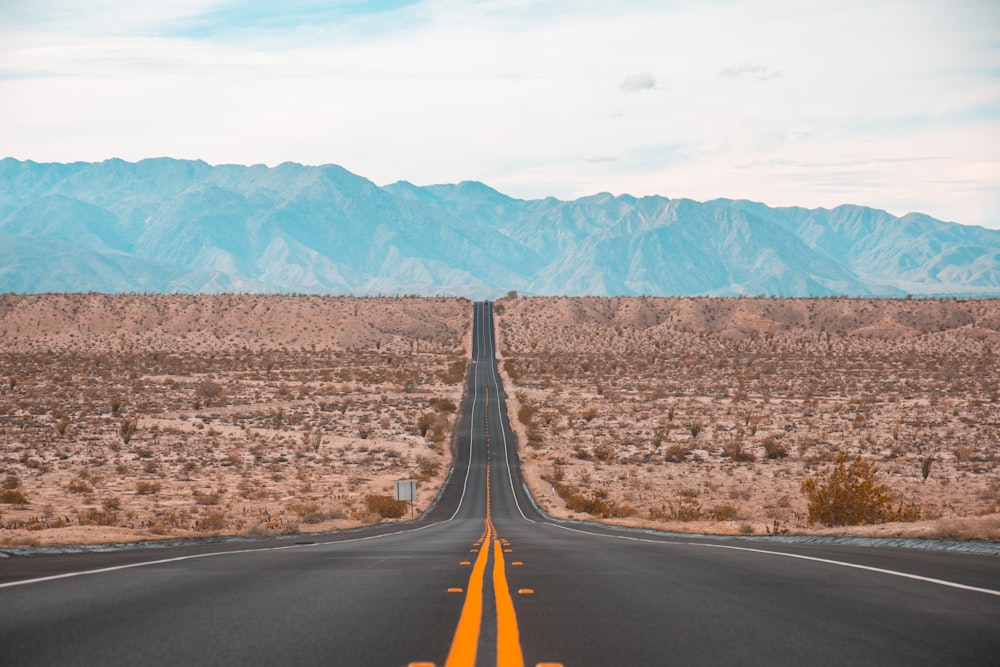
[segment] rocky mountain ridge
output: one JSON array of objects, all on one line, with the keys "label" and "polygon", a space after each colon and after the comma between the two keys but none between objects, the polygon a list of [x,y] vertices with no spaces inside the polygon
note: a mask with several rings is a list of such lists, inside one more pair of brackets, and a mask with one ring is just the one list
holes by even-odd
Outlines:
[{"label": "rocky mountain ridge", "polygon": [[833,209],[773,208],[749,201],[720,199],[702,203],[686,199],[599,194],[571,201],[514,199],[478,182],[419,187],[405,181],[382,187],[337,165],[210,165],[204,162],[158,158],[131,163],[115,159],[98,163],[44,164],[7,158],[0,161],[0,292],[232,292],[457,295],[473,298],[496,297],[510,290],[539,295],[752,295],[799,296],[1000,295],[1000,231],[943,222],[914,212],[898,218],[877,209],[845,205]]}]

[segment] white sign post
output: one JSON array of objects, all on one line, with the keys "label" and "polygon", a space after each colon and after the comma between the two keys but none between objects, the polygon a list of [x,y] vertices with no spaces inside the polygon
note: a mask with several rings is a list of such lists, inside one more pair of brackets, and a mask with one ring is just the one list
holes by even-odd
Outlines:
[{"label": "white sign post", "polygon": [[402,480],[394,482],[394,496],[397,501],[409,501],[411,510],[411,518],[414,512],[413,506],[416,496],[416,492],[417,484],[416,480]]}]

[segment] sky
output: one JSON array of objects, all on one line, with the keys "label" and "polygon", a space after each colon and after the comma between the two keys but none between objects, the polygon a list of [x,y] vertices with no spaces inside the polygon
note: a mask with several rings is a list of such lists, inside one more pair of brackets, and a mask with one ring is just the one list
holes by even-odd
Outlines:
[{"label": "sky", "polygon": [[601,192],[708,200],[721,197],[814,208],[857,203],[900,215],[916,210],[946,221],[1000,228],[1000,3],[995,0],[713,0],[701,1],[649,0],[169,0],[0,0],[0,156],[40,162],[101,161],[115,156],[130,161],[163,156],[242,164],[338,164],[381,185],[404,179],[419,185],[479,180],[513,197],[571,199]]}]

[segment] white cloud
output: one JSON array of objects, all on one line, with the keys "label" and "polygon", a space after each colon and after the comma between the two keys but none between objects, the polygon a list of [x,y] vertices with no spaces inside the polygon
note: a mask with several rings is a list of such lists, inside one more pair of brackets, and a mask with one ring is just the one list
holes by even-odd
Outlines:
[{"label": "white cloud", "polygon": [[629,94],[656,88],[656,80],[651,74],[645,73],[632,75],[627,77],[620,83],[619,87],[624,93]]},{"label": "white cloud", "polygon": [[[66,0],[22,1],[0,7],[0,146],[13,157],[58,161],[174,155],[218,162],[337,162],[380,183],[403,179],[419,183],[480,179],[515,196],[579,196],[601,190],[698,198],[745,197],[770,203],[827,206],[850,202],[1000,227],[1000,162],[991,148],[1000,143],[1000,9],[988,2],[900,0],[672,4],[651,0],[616,3],[512,0],[427,0],[384,14],[314,15],[315,20],[278,22],[233,14],[266,5],[188,0],[155,4],[107,0],[85,6]],[[670,95],[621,94],[669,89]]]},{"label": "white cloud", "polygon": [[782,72],[763,65],[758,65],[747,63],[742,64],[725,68],[721,73],[725,76],[737,78],[747,75],[762,81],[766,81],[783,76]]}]

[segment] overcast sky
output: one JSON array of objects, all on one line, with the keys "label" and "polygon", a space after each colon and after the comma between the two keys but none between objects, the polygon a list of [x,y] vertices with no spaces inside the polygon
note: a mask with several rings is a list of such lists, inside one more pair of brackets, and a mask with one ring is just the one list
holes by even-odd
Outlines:
[{"label": "overcast sky", "polygon": [[218,163],[336,163],[381,185],[403,179],[423,185],[478,179],[514,197],[568,199],[603,191],[697,199],[746,198],[771,205],[832,206],[848,203],[878,207],[899,215],[916,210],[945,220],[1000,228],[1000,3],[995,0],[672,1],[608,0],[290,0],[0,0],[0,155],[39,161],[91,161],[169,156]]}]

